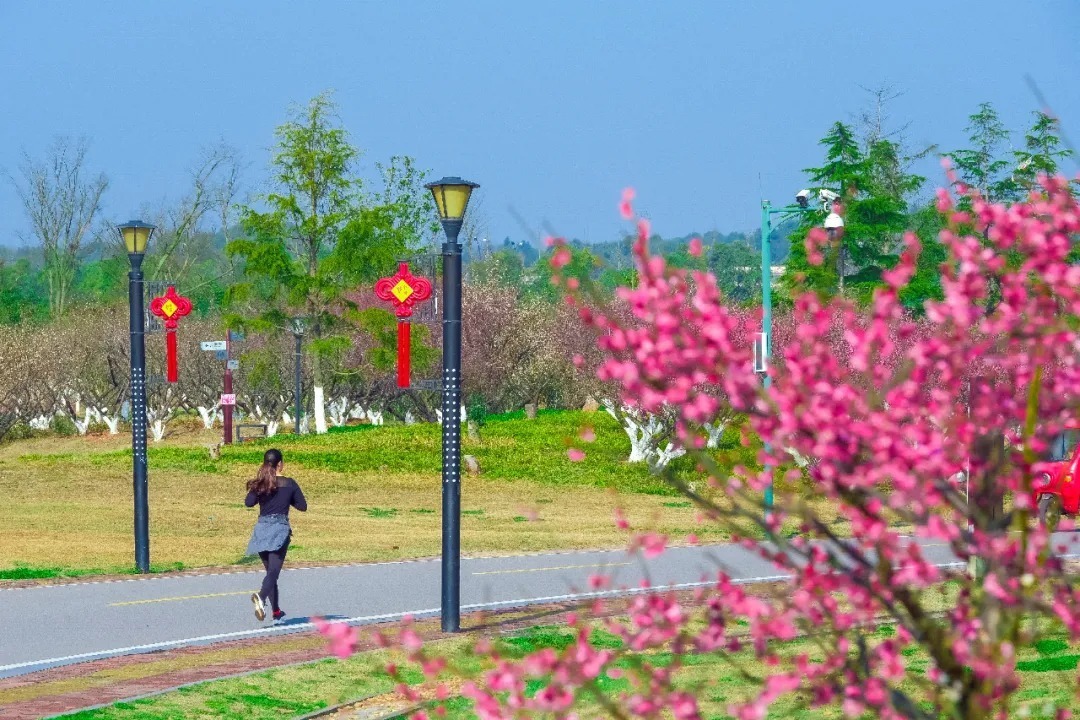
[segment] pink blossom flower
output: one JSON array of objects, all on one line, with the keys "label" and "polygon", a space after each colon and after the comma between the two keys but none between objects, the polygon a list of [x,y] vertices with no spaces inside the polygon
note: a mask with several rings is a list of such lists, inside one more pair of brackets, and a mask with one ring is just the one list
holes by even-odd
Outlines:
[{"label": "pink blossom flower", "polygon": [[570,448],[567,452],[568,457],[571,462],[580,462],[584,460],[586,456],[585,452],[577,448]]},{"label": "pink blossom flower", "polygon": [[340,658],[345,659],[355,653],[358,645],[358,633],[356,628],[339,622],[328,622],[320,617],[313,617],[312,622],[320,634],[327,638],[331,653]]},{"label": "pink blossom flower", "polygon": [[623,190],[622,197],[620,204],[620,213],[624,219],[629,220],[633,218],[634,214],[632,206],[632,202],[635,196],[635,192],[633,188],[627,188]]}]

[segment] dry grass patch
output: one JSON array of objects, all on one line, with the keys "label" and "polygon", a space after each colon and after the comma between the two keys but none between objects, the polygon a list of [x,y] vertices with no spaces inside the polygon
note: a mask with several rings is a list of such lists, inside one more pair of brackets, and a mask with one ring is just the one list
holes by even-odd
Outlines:
[{"label": "dry grass patch", "polygon": [[[284,437],[226,448],[220,461],[212,461],[205,447],[217,438],[216,433],[187,429],[150,449],[151,553],[156,569],[240,564],[256,512],[243,506],[244,485],[265,448],[273,443],[285,451],[287,473],[297,478],[309,499],[310,511],[295,514],[291,562],[360,562],[435,556],[441,543],[439,455],[435,426],[380,427],[317,437]],[[564,443],[584,421],[581,413],[555,413],[534,421],[512,420],[488,423],[480,440],[464,450],[480,456],[484,474],[463,478],[462,548],[465,553],[515,553],[625,546],[626,536],[613,526],[613,508],[617,503],[635,524],[669,534],[676,543],[693,532],[705,542],[727,539],[716,527],[696,523],[697,509],[650,477],[643,466],[625,464],[628,442],[616,427],[604,427],[601,414],[585,418],[598,429],[588,463],[569,463]],[[0,577],[17,578],[16,567],[53,572],[117,572],[131,567],[132,488],[127,436],[36,439],[0,447],[0,491],[7,500],[0,508]]]}]

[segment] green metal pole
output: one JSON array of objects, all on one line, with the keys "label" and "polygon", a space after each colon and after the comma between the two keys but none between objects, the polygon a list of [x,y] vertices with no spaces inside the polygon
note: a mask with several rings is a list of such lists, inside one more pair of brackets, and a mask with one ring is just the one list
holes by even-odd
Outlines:
[{"label": "green metal pole", "polygon": [[[768,200],[763,200],[762,205],[761,228],[761,259],[763,314],[762,319],[762,332],[763,336],[762,353],[765,360],[765,371],[763,375],[763,386],[767,391],[771,384],[768,368],[771,347],[772,304],[771,295],[771,250],[770,246],[771,224],[771,208]],[[769,482],[764,495],[765,516],[768,517],[773,505],[773,481],[771,475],[771,467],[766,464],[765,471],[770,474]],[[772,450],[767,442],[765,446],[766,455]]]}]

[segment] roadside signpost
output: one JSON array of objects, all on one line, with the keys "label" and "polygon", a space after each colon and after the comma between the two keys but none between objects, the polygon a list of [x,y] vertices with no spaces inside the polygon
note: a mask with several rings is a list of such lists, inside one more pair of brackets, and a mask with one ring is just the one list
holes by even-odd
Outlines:
[{"label": "roadside signpost", "polygon": [[233,414],[236,403],[235,394],[233,390],[233,371],[239,369],[239,361],[231,358],[231,343],[244,341],[244,335],[238,331],[228,330],[226,340],[204,341],[200,343],[201,349],[207,352],[213,352],[216,359],[225,362],[223,382],[223,391],[220,399],[223,415],[223,444],[232,444],[233,438]]}]

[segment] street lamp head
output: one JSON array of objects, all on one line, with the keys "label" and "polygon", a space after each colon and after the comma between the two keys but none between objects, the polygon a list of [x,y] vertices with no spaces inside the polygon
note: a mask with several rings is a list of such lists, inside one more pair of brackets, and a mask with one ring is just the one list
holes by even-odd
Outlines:
[{"label": "street lamp head", "polygon": [[133,220],[117,227],[129,255],[134,256],[141,256],[145,254],[148,243],[156,227],[138,220]]},{"label": "street lamp head", "polygon": [[302,337],[306,330],[306,320],[302,317],[295,317],[291,319],[292,332],[295,336]]},{"label": "street lamp head", "polygon": [[461,221],[464,217],[471,194],[480,185],[456,177],[445,177],[438,181],[426,184],[425,187],[432,192],[440,218],[443,222],[450,221]]}]

